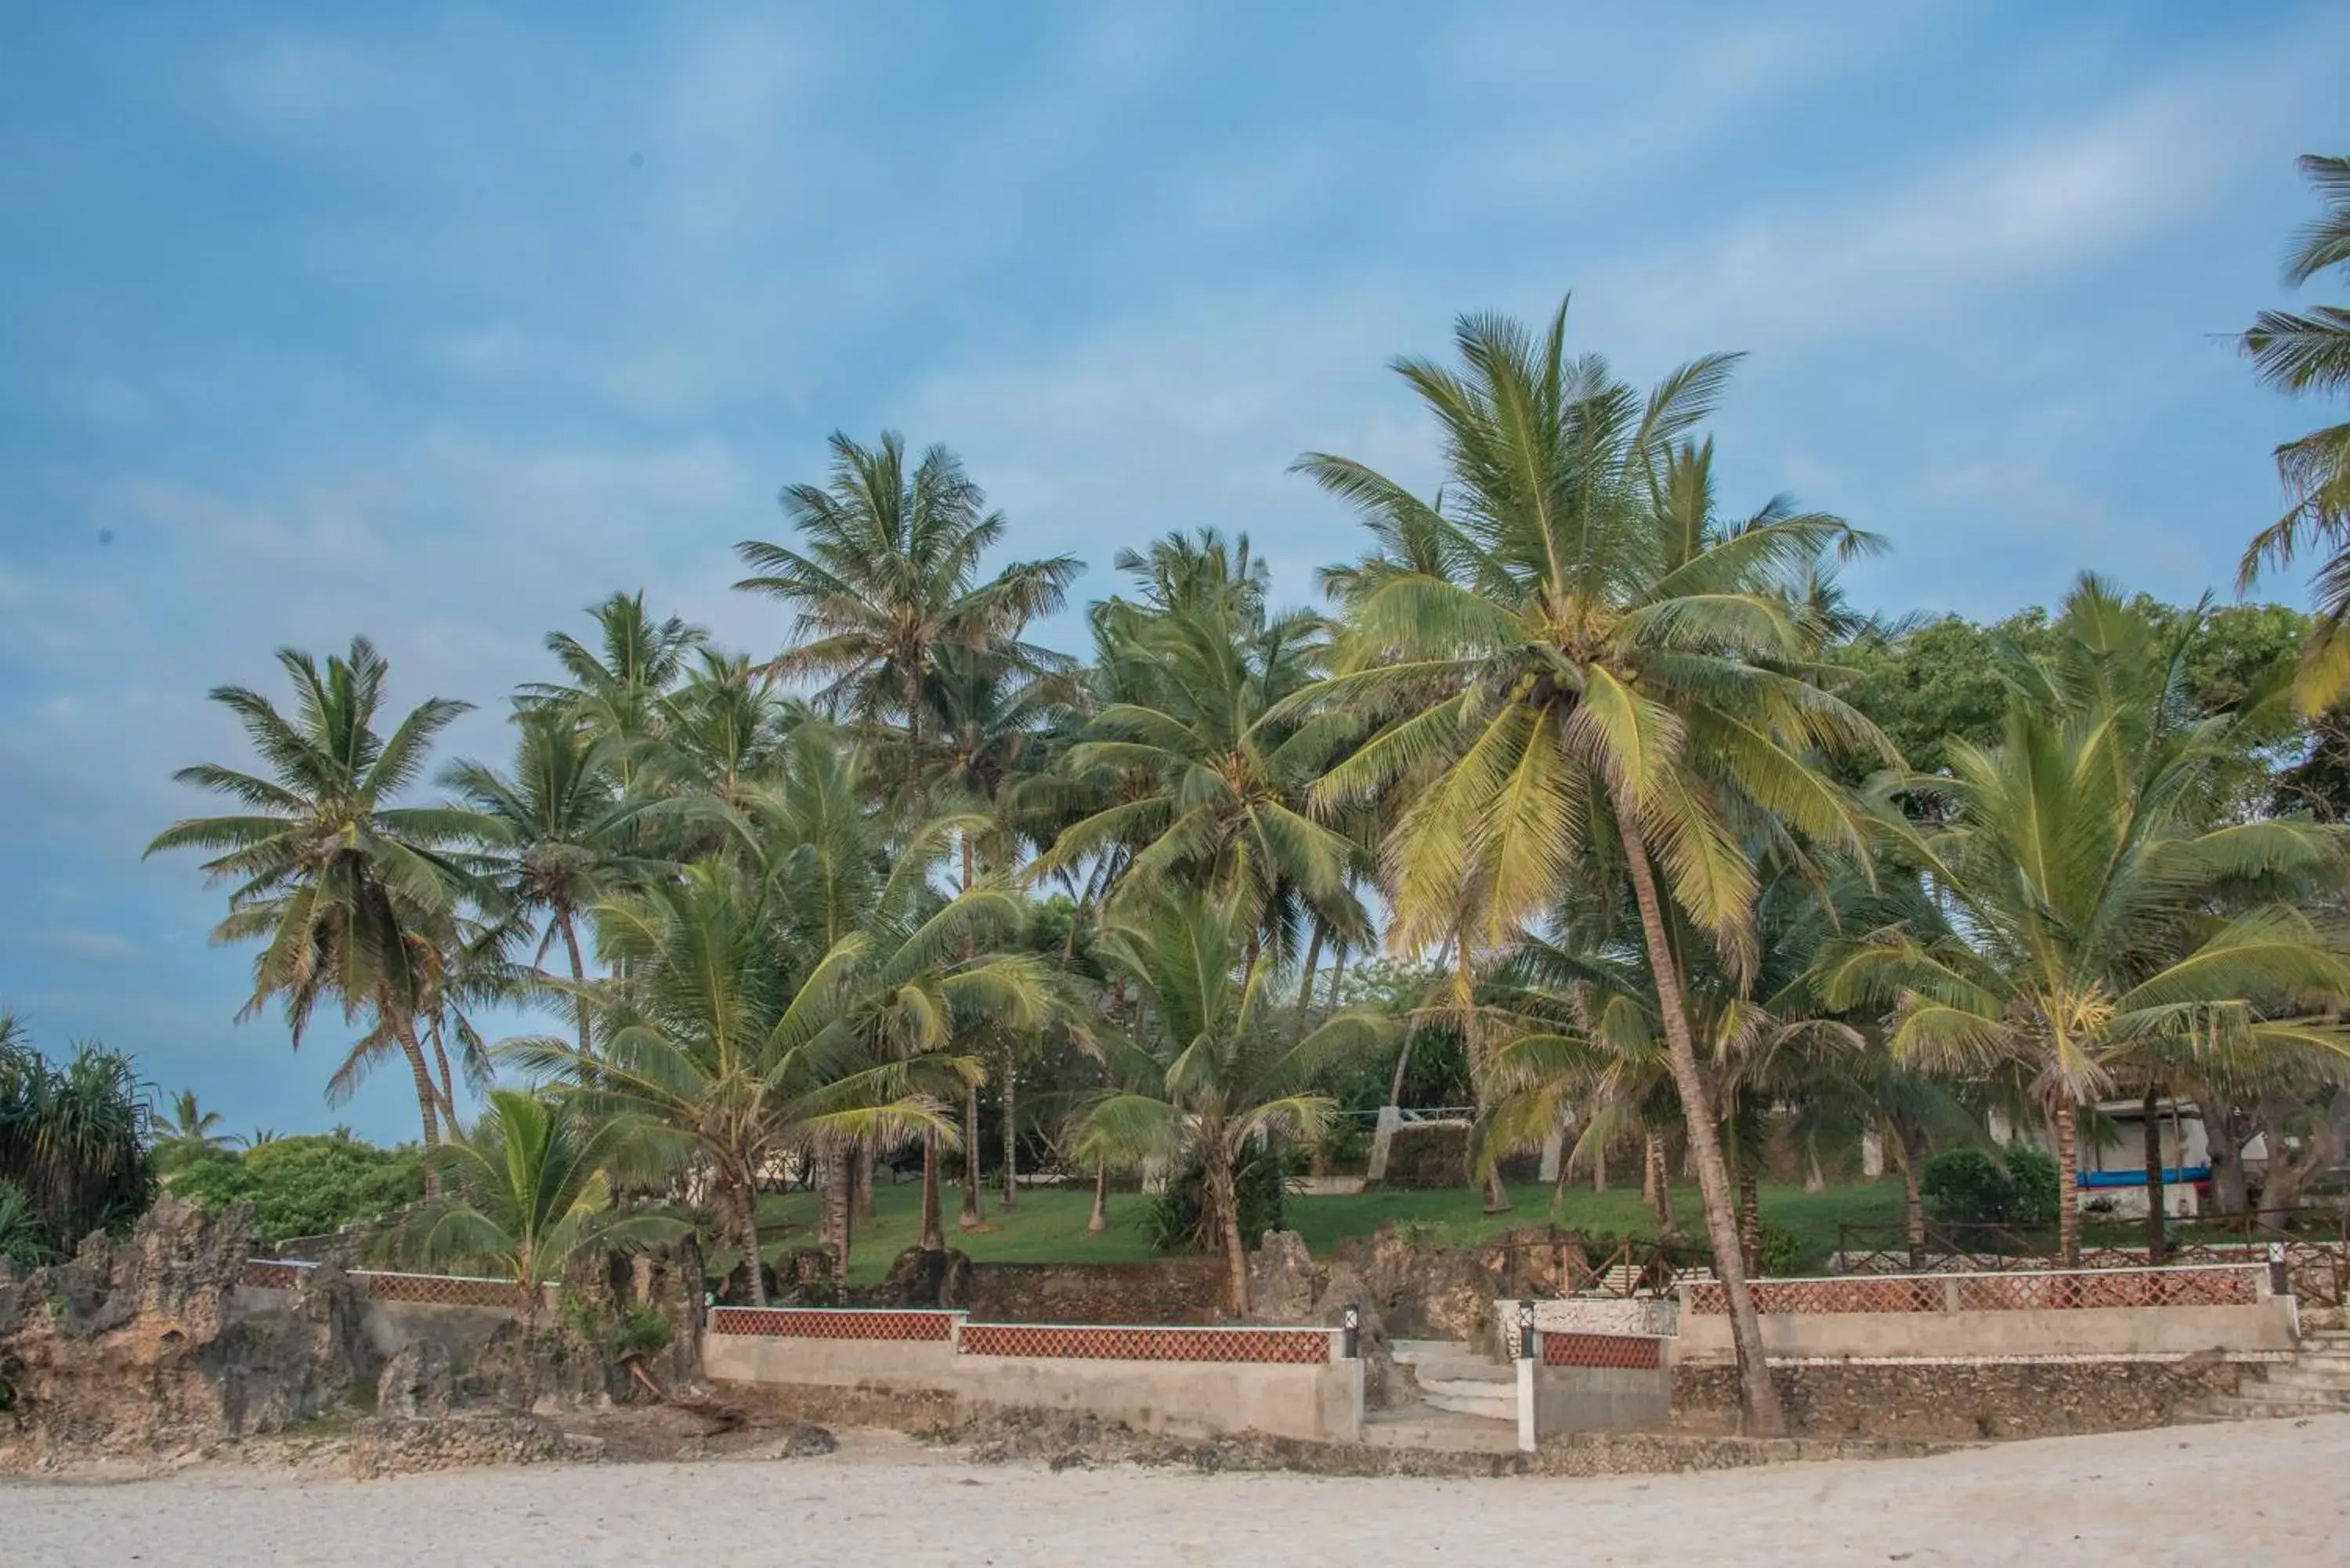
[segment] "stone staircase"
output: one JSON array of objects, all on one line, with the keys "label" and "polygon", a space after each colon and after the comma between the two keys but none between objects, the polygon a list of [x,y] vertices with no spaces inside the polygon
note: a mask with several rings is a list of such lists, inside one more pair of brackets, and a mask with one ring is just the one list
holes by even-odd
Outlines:
[{"label": "stone staircase", "polygon": [[1458,1342],[1398,1340],[1390,1349],[1404,1387],[1395,1406],[1367,1416],[1363,1440],[1378,1446],[1494,1453],[1514,1452],[1516,1446],[1516,1383],[1514,1367],[1485,1359]]},{"label": "stone staircase", "polygon": [[2350,1412],[2350,1328],[2305,1328],[2299,1351],[2292,1361],[2266,1364],[2246,1376],[2234,1395],[2216,1397],[2199,1409],[2183,1413],[2183,1418],[2193,1422],[2285,1417]]}]

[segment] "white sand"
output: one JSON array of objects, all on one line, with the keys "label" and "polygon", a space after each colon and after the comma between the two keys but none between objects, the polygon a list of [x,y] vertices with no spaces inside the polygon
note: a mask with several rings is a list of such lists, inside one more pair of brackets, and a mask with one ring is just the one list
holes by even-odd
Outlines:
[{"label": "white sand", "polygon": [[799,1563],[1017,1565],[1494,1564],[2032,1564],[2033,1568],[2257,1564],[2271,1568],[2350,1563],[2350,1416],[2013,1444],[1923,1459],[1651,1478],[1456,1481],[977,1467],[889,1439],[860,1437],[827,1459],[481,1470],[357,1483],[230,1467],[195,1469],[164,1480],[103,1485],[0,1482],[0,1558],[10,1563],[444,1564]]}]

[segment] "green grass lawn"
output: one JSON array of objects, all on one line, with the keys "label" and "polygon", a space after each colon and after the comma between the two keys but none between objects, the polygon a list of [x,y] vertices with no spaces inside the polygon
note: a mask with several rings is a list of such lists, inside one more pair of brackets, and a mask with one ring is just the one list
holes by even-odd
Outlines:
[{"label": "green grass lawn", "polygon": [[[1139,1227],[1145,1199],[1130,1192],[1111,1195],[1109,1229],[1097,1235],[1086,1231],[1092,1198],[1089,1188],[1027,1189],[1011,1210],[992,1191],[985,1200],[986,1229],[962,1232],[954,1225],[961,1195],[951,1186],[943,1193],[948,1244],[979,1262],[1066,1262],[1140,1261],[1156,1256]],[[1480,1190],[1382,1191],[1348,1196],[1293,1196],[1287,1203],[1288,1222],[1318,1255],[1346,1238],[1369,1235],[1389,1221],[1409,1221],[1431,1241],[1462,1245],[1520,1226],[1540,1226],[1552,1220],[1550,1188],[1528,1184],[1512,1189],[1514,1208],[1500,1215],[1483,1214]],[[1903,1194],[1898,1179],[1809,1193],[1797,1187],[1764,1187],[1761,1202],[1765,1220],[1788,1228],[1800,1241],[1803,1272],[1817,1272],[1835,1244],[1837,1224],[1898,1225]],[[879,1189],[876,1218],[862,1224],[854,1237],[848,1276],[852,1284],[878,1284],[894,1258],[919,1240],[920,1185],[910,1181]],[[1594,1235],[1653,1237],[1655,1229],[1636,1186],[1596,1194],[1585,1188],[1569,1189],[1555,1220],[1563,1227]],[[775,1244],[776,1253],[814,1243],[814,1195],[794,1194],[763,1200],[763,1222],[790,1224],[797,1231]],[[1687,1233],[1701,1234],[1701,1213],[1693,1185],[1675,1189],[1675,1209]]]}]

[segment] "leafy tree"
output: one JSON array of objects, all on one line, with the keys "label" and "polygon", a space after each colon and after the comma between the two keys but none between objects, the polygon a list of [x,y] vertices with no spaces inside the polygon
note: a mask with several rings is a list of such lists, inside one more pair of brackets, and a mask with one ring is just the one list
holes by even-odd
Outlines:
[{"label": "leafy tree", "polygon": [[175,1196],[214,1209],[243,1201],[253,1206],[260,1236],[273,1244],[295,1238],[331,1234],[348,1226],[373,1223],[402,1210],[423,1197],[422,1158],[415,1148],[380,1148],[341,1132],[330,1135],[283,1137],[262,1131],[243,1152],[221,1151],[174,1174],[171,1185]]},{"label": "leafy tree", "polygon": [[1866,542],[1839,519],[1775,503],[1727,527],[1713,517],[1710,448],[1685,440],[1711,410],[1734,360],[1716,355],[1679,369],[1645,399],[1593,356],[1568,358],[1564,306],[1541,337],[1498,317],[1464,317],[1456,329],[1462,368],[1398,362],[1443,432],[1446,481],[1440,508],[1356,461],[1309,453],[1298,466],[1362,512],[1380,547],[1349,576],[1352,623],[1329,679],[1309,700],[1382,726],[1322,781],[1317,798],[1331,809],[1393,791],[1403,804],[1382,854],[1396,946],[1453,945],[1465,1011],[1474,964],[1555,903],[1606,844],[1629,877],[1659,993],[1659,1011],[1731,1316],[1749,1427],[1768,1433],[1783,1427],[1738,1250],[1732,1193],[1669,932],[1671,906],[1734,967],[1752,962],[1756,875],[1743,844],[1749,826],[1773,823],[1824,842],[1856,846],[1856,813],[1814,760],[1821,751],[1884,750],[1883,739],[1863,716],[1803,678],[1816,654],[1817,629],[1794,609],[1788,585],[1826,554]]},{"label": "leafy tree", "polygon": [[432,741],[468,706],[436,697],[418,706],[385,737],[376,728],[390,666],[363,637],[321,669],[308,654],[287,648],[277,654],[296,700],[291,719],[255,691],[217,687],[210,697],[236,714],[265,771],[252,774],[209,763],[182,769],[175,779],[240,804],[244,815],[182,820],[155,837],[146,853],[192,847],[214,854],[203,866],[212,881],[232,883],[228,915],[213,930],[215,941],[263,940],[245,1016],[278,999],[297,1048],[321,999],[338,1002],[347,1020],[369,1012],[411,1066],[426,1145],[437,1140],[442,1119],[455,1110],[433,1079],[417,1026],[434,981],[428,955],[455,945],[458,905],[472,876],[458,846],[484,833],[476,815],[445,806],[395,806],[390,803],[422,774]]},{"label": "leafy tree", "polygon": [[[2248,587],[2264,566],[2287,566],[2304,549],[2328,552],[2315,575],[2318,625],[2303,666],[2300,689],[2303,703],[2313,712],[2331,706],[2350,691],[2350,421],[2314,431],[2276,449],[2276,464],[2292,503],[2286,514],[2253,539],[2240,566],[2239,588]],[[2350,306],[2314,306],[2305,312],[2263,310],[2240,341],[2265,383],[2286,392],[2340,396],[2350,391]],[[2301,170],[2325,204],[2322,216],[2301,232],[2286,265],[2287,281],[2297,286],[2329,270],[2350,275],[2350,158],[2309,155],[2300,159]]]},{"label": "leafy tree", "polygon": [[69,1251],[92,1231],[120,1234],[150,1206],[156,1187],[152,1157],[147,1146],[149,1099],[130,1059],[94,1042],[82,1043],[62,1063],[52,1063],[35,1048],[16,1016],[0,1012],[0,1249],[21,1261],[40,1261]]}]

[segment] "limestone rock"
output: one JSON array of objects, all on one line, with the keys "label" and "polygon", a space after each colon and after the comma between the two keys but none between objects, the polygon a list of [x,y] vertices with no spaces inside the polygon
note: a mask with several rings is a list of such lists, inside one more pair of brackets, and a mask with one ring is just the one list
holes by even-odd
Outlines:
[{"label": "limestone rock", "polygon": [[893,1261],[881,1291],[881,1304],[909,1308],[936,1308],[958,1306],[968,1299],[972,1263],[967,1255],[954,1249],[907,1249]]},{"label": "limestone rock", "polygon": [[837,1450],[838,1444],[831,1431],[821,1426],[804,1422],[792,1425],[773,1449],[775,1457],[781,1459],[813,1457],[829,1454]]},{"label": "limestone rock", "polygon": [[447,1349],[435,1340],[421,1337],[400,1349],[386,1366],[378,1385],[378,1413],[384,1417],[413,1419],[446,1416],[451,1410],[455,1386]]}]

